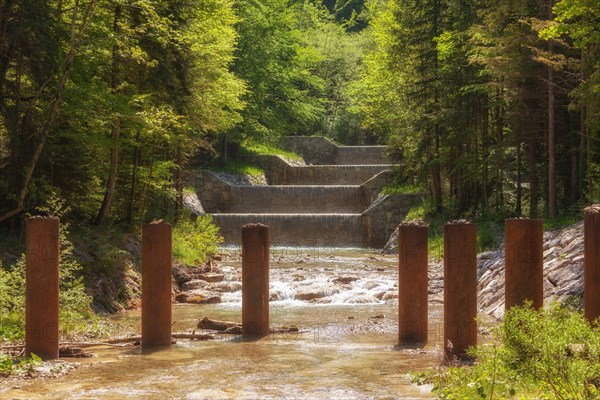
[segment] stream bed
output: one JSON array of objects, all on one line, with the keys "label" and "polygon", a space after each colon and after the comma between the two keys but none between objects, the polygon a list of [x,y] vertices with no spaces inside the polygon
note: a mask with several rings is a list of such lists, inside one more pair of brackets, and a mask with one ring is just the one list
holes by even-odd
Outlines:
[{"label": "stream bed", "polygon": [[[143,351],[139,348],[122,348],[106,347],[88,348],[96,357],[71,361],[79,363],[79,367],[63,377],[47,380],[17,381],[0,388],[0,396],[3,400],[40,398],[53,399],[216,399],[224,398],[271,399],[354,399],[432,398],[429,385],[418,386],[410,382],[409,371],[416,372],[437,365],[440,359],[442,308],[439,304],[429,305],[430,341],[424,348],[397,348],[397,300],[380,294],[396,290],[396,258],[362,250],[345,250],[316,256],[298,253],[281,255],[272,250],[271,265],[271,292],[281,292],[270,304],[270,323],[273,328],[294,325],[300,329],[300,333],[272,334],[257,342],[245,342],[237,335],[217,335],[219,339],[208,341],[179,340],[169,349]],[[241,291],[225,293],[220,304],[177,304],[173,306],[173,332],[193,329],[204,316],[218,320],[241,321]],[[335,290],[326,289],[320,299],[298,300],[298,281],[315,288],[331,286],[336,281]],[[240,261],[234,249],[221,263],[226,280],[233,281],[240,271]],[[112,317],[139,329],[140,310],[119,313]]]}]

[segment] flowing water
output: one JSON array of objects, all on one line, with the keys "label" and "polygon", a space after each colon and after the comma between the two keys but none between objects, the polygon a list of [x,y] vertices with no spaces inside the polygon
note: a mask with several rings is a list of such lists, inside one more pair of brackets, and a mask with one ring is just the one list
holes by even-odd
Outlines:
[{"label": "flowing water", "polygon": [[[0,398],[108,399],[144,398],[155,399],[282,398],[301,399],[431,398],[430,387],[413,385],[406,373],[437,365],[439,358],[441,306],[430,307],[430,342],[423,348],[397,348],[397,300],[380,294],[397,291],[396,258],[362,250],[332,250],[272,249],[270,322],[273,327],[294,325],[300,327],[300,334],[273,334],[257,342],[244,342],[237,336],[223,335],[212,341],[196,341],[180,340],[169,349],[145,352],[138,348],[90,348],[97,358],[75,360],[82,365],[65,377],[44,381],[31,381],[0,390]],[[241,321],[241,291],[224,293],[221,304],[201,305],[177,305],[173,307],[174,331],[193,329],[202,317],[236,321]],[[238,280],[240,271],[238,251],[233,250],[223,262],[223,271],[229,281]],[[113,317],[139,327],[140,311],[129,311]],[[298,294],[312,292],[317,297],[301,301]]]}]

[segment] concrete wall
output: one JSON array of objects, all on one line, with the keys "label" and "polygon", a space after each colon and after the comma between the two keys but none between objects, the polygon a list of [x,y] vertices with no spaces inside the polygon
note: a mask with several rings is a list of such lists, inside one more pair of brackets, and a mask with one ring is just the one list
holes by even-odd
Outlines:
[{"label": "concrete wall", "polygon": [[349,165],[364,164],[369,165],[388,164],[391,162],[385,154],[387,146],[339,146],[337,152],[334,163],[338,165]]},{"label": "concrete wall", "polygon": [[212,214],[213,220],[220,228],[220,233],[225,238],[225,244],[240,245],[241,237],[241,228],[244,224],[253,223],[262,223],[268,225],[270,229],[270,240],[272,246],[339,247],[363,247],[367,245],[365,241],[366,236],[363,220],[360,214]]},{"label": "concrete wall", "polygon": [[270,186],[234,186],[230,188],[231,197],[229,202],[221,204],[216,212],[243,213],[362,213],[368,206],[361,186]]},{"label": "concrete wall", "polygon": [[315,136],[288,136],[284,138],[283,145],[287,150],[295,152],[303,157],[306,163],[318,165],[325,164],[333,164],[337,155],[338,146],[327,138]]},{"label": "concrete wall", "polygon": [[379,195],[375,201],[370,206],[362,215],[366,234],[366,241],[369,247],[376,248],[382,248],[399,223],[403,221],[412,206],[422,202],[422,194],[389,194],[387,195]]},{"label": "concrete wall", "polygon": [[326,165],[313,165],[311,166],[299,167],[289,166],[284,169],[282,174],[271,174],[269,180],[272,184],[281,185],[360,185],[370,179],[375,175],[389,168],[384,165],[370,165],[348,166]]},{"label": "concrete wall", "polygon": [[288,136],[284,138],[283,145],[286,149],[293,151],[301,155],[307,164],[322,165],[373,165],[388,164],[391,162],[385,154],[386,146],[339,146],[328,139],[324,137],[300,136]]},{"label": "concrete wall", "polygon": [[221,179],[211,171],[203,170],[190,170],[185,172],[184,179],[185,185],[194,188],[195,191],[204,209],[208,213],[212,213],[218,211],[223,204],[227,204],[232,200],[231,185]]}]

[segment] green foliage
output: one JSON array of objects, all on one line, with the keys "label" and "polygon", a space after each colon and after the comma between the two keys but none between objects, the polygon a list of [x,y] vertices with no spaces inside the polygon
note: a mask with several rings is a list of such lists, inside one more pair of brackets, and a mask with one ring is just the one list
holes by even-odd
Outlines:
[{"label": "green foliage", "polygon": [[[443,225],[447,222],[453,220],[452,214],[448,212],[444,213],[436,212],[433,204],[429,201],[425,200],[409,209],[404,221],[409,221],[417,219],[425,221],[428,225],[428,243],[429,255],[439,262],[443,257],[444,246]],[[479,215],[471,220],[477,225],[477,253],[498,249],[503,240],[504,215],[500,214],[496,215]]]},{"label": "green foliage", "polygon": [[22,372],[31,373],[33,368],[34,367],[40,365],[42,361],[41,358],[34,354],[29,357],[18,357],[14,359],[11,355],[7,354],[0,353],[0,377],[4,377],[21,373]]},{"label": "green foliage", "polygon": [[240,149],[241,153],[260,155],[280,155],[289,160],[300,160],[302,157],[295,153],[290,151],[287,151],[267,142],[258,142],[250,139],[246,139],[241,142],[241,147]]},{"label": "green foliage", "polygon": [[[73,253],[73,245],[68,238],[69,234],[69,224],[63,221],[60,225],[59,289],[60,315],[60,335],[63,340],[79,335],[94,336],[99,334],[105,328],[91,309],[92,298],[87,294],[82,277],[82,268]],[[9,268],[3,268],[0,263],[0,340],[9,342],[23,339],[25,326],[25,283],[26,257],[23,253],[16,264]],[[49,199],[47,205],[37,209],[38,213],[45,215],[62,216],[69,210],[64,201],[55,196]]]},{"label": "green foliage", "polygon": [[233,132],[237,138],[252,137],[258,139],[262,137],[275,137],[307,131],[312,124],[320,120],[323,113],[322,94],[323,80],[315,75],[314,71],[320,59],[320,55],[308,42],[307,32],[301,28],[300,23],[310,17],[311,10],[314,6],[310,3],[292,3],[282,0],[264,0],[254,1],[242,0],[235,3],[236,12],[241,18],[237,25],[239,36],[239,45],[235,54],[234,72],[247,83],[249,89],[244,98],[246,107],[242,114],[244,119],[242,124]]},{"label": "green foliage", "polygon": [[[411,185],[407,185],[387,184],[382,190],[382,194],[409,194],[422,193],[423,191],[422,187]],[[415,211],[412,212],[415,213]]]},{"label": "green foliage", "polygon": [[209,166],[210,169],[214,171],[233,173],[245,175],[249,175],[259,177],[264,175],[264,170],[254,165],[239,159],[233,158],[229,158],[226,162],[219,164],[215,166]]},{"label": "green foliage", "polygon": [[25,271],[22,264],[9,269],[2,266],[0,260],[0,340],[11,342],[24,338],[24,321],[25,299]]},{"label": "green foliage", "polygon": [[477,361],[472,365],[452,365],[446,369],[441,367],[418,377],[417,380],[433,382],[433,392],[444,399],[471,398],[490,398],[596,399],[600,394],[600,324],[590,325],[580,312],[554,304],[550,309],[534,310],[528,306],[511,308],[505,315],[504,321],[498,326],[492,329],[492,337],[489,342],[478,346],[470,351]]},{"label": "green foliage", "polygon": [[173,229],[173,256],[178,260],[186,264],[193,265],[199,265],[207,261],[209,256],[217,251],[218,247],[222,240],[218,233],[218,228],[213,224],[210,215],[205,216],[199,216],[196,221],[192,221],[184,219],[177,223]]},{"label": "green foliage", "polygon": [[[539,216],[541,205],[548,214],[551,194],[547,181],[553,182],[559,207],[563,212],[579,201],[593,202],[598,196],[598,116],[598,62],[600,58],[597,23],[598,3],[586,0],[565,0],[556,2],[554,22],[546,1],[437,1],[393,0],[388,2],[372,2],[367,5],[370,27],[366,29],[368,51],[363,60],[360,79],[350,84],[352,99],[350,110],[357,115],[364,129],[388,142],[405,183],[428,187],[436,212],[450,208],[454,218],[494,212],[505,214]],[[556,150],[549,154],[550,126],[555,128],[552,135]],[[553,88],[553,109],[548,108],[549,86]]]}]

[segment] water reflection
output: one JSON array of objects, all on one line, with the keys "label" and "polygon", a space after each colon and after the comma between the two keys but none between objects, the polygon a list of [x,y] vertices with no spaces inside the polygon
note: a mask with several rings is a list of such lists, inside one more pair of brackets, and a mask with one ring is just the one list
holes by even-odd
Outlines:
[{"label": "water reflection", "polygon": [[[138,349],[104,348],[90,348],[98,357],[81,361],[81,366],[66,377],[42,382],[28,382],[17,388],[2,388],[1,399],[51,398],[56,399],[169,399],[270,398],[315,399],[430,398],[429,387],[419,387],[410,383],[407,372],[435,365],[439,360],[439,337],[435,332],[441,321],[441,308],[433,306],[430,311],[430,343],[422,348],[397,348],[397,304],[389,301],[376,304],[346,304],[272,303],[270,320],[273,327],[297,325],[301,332],[297,334],[272,334],[256,342],[245,342],[234,336],[223,335],[217,340],[207,342],[180,340],[170,348],[149,352]],[[173,307],[174,330],[181,331],[194,328],[201,317],[234,321],[241,321],[241,309],[237,301],[229,304],[179,305]],[[129,311],[116,316],[137,326],[140,316],[139,311]],[[374,274],[372,270],[363,272],[354,268],[353,274]],[[360,254],[350,253],[349,259],[357,258]],[[394,265],[392,258],[388,274],[392,273]]]}]

